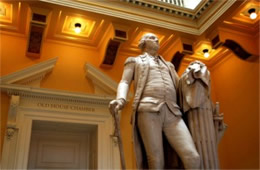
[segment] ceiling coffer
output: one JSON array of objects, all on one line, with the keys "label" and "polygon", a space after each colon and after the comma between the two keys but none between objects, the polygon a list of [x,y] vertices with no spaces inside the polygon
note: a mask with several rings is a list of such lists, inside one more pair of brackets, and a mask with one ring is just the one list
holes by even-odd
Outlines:
[{"label": "ceiling coffer", "polygon": [[193,48],[192,44],[185,43],[181,44],[183,45],[183,49],[182,53],[184,54],[191,55],[195,52],[193,52]]},{"label": "ceiling coffer", "polygon": [[27,47],[26,56],[32,58],[40,58],[41,52],[42,43],[44,35],[44,33],[47,23],[47,18],[50,11],[51,10],[47,9],[31,6],[31,10],[32,12],[30,26],[29,32],[28,43]]}]

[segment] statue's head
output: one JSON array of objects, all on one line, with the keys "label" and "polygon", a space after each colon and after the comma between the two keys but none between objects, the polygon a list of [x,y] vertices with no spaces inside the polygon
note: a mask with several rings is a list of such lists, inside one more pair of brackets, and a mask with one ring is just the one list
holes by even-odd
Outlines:
[{"label": "statue's head", "polygon": [[198,60],[194,60],[196,61],[191,62],[187,68],[186,67],[186,72],[190,72],[188,71],[193,70],[196,72],[202,69],[206,69],[207,68],[205,64]]},{"label": "statue's head", "polygon": [[143,51],[146,48],[153,48],[154,50],[158,50],[159,48],[159,42],[158,38],[155,34],[151,33],[147,33],[143,35],[139,42],[138,47],[139,48]]}]

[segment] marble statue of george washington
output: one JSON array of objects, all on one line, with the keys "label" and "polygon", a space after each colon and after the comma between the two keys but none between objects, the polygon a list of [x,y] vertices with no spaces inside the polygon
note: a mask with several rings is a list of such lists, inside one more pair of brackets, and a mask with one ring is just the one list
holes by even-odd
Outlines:
[{"label": "marble statue of george washington", "polygon": [[167,142],[170,146],[177,154],[181,161],[185,169],[196,169],[200,167],[200,158],[193,141],[191,135],[182,118],[182,114],[177,103],[177,91],[179,78],[174,67],[170,62],[166,62],[159,54],[158,56],[159,42],[157,36],[151,33],[146,33],[141,39],[138,46],[142,51],[142,55],[127,58],[124,64],[124,69],[121,81],[118,86],[117,94],[117,98],[109,103],[109,107],[116,113],[123,108],[126,102],[127,95],[131,82],[134,82],[135,93],[133,103],[133,113],[132,118],[133,132],[134,150],[138,169],[166,169],[168,164],[165,160],[170,161],[174,158],[169,156],[169,154],[165,154],[164,144],[164,140],[167,140]]}]

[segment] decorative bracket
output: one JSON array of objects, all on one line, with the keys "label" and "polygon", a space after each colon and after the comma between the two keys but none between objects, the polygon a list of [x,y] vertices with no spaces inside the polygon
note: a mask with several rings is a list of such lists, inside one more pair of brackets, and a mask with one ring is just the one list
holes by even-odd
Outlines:
[{"label": "decorative bracket", "polygon": [[10,101],[10,105],[8,114],[7,131],[7,138],[10,139],[12,138],[15,132],[15,130],[17,130],[16,124],[16,120],[18,108],[20,101],[20,96],[12,95]]},{"label": "decorative bracket", "polygon": [[114,32],[114,36],[108,42],[104,58],[102,62],[101,67],[107,68],[111,68],[113,65],[115,61],[117,54],[119,48],[122,42],[124,42],[128,40],[128,29],[129,29],[126,25],[125,27],[125,23],[123,24],[116,23],[112,23]]}]

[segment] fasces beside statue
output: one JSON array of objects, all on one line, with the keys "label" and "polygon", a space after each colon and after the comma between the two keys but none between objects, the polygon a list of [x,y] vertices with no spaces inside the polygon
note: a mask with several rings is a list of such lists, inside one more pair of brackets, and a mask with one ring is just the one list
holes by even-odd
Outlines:
[{"label": "fasces beside statue", "polygon": [[185,118],[197,150],[200,156],[200,169],[218,169],[219,167],[218,157],[217,150],[217,145],[225,130],[227,126],[223,122],[223,115],[219,114],[219,106],[218,102],[215,107],[210,98],[210,73],[207,68],[206,65],[199,61],[191,62],[181,77],[179,83],[179,98],[178,100],[182,109]]},{"label": "fasces beside statue", "polygon": [[[112,113],[116,113],[123,108],[126,103],[127,94],[132,81],[134,82],[135,96],[134,94],[132,121],[133,129],[134,148],[137,166],[138,169],[150,169],[183,168],[187,169],[214,168],[218,167],[216,148],[216,137],[213,119],[213,109],[209,95],[209,73],[206,67],[203,63],[196,61],[189,66],[180,81],[174,67],[170,62],[166,62],[158,53],[159,43],[157,36],[149,32],[143,36],[138,45],[143,53],[136,57],[130,57],[126,60],[122,77],[118,87],[116,100],[111,101],[109,107]],[[181,116],[188,117],[189,130]],[[205,129],[209,131],[202,130],[196,126],[199,122],[205,126],[199,125]],[[209,157],[203,153],[211,153],[211,157]],[[203,144],[210,139],[210,144]],[[198,133],[202,136],[198,139]],[[199,119],[198,115],[204,117]],[[193,118],[197,115],[198,119]],[[199,88],[193,88],[198,86]]]}]

